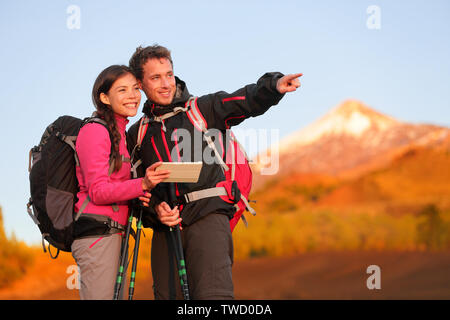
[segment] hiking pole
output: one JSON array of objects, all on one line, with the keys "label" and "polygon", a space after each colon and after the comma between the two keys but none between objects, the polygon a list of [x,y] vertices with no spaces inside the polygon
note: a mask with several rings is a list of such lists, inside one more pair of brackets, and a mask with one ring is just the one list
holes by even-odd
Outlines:
[{"label": "hiking pole", "polygon": [[118,300],[119,298],[119,294],[122,284],[123,277],[124,273],[125,264],[127,260],[127,251],[132,224],[133,216],[133,211],[132,209],[128,220],[126,232],[124,239],[122,239],[122,244],[121,253],[120,264],[117,276],[116,281],[113,300]]},{"label": "hiking pole", "polygon": [[180,229],[178,225],[171,229],[171,233],[175,248],[177,258],[178,270],[179,275],[180,279],[181,289],[185,300],[190,300],[188,284],[187,277],[186,265],[185,263],[183,249],[182,245]]},{"label": "hiking pole", "polygon": [[[174,246],[178,269],[182,293],[183,293],[184,300],[190,300],[186,269],[180,231],[179,225],[174,226],[170,228],[170,236],[172,240]],[[174,183],[170,183],[170,196],[173,207],[175,207],[177,203],[177,200]]]},{"label": "hiking pole", "polygon": [[137,221],[137,226],[136,239],[135,243],[133,261],[132,266],[131,277],[130,275],[129,295],[128,300],[132,300],[132,299],[134,292],[135,280],[137,265],[138,256],[139,250],[140,238],[142,227],[142,218],[143,210],[141,206],[139,210],[139,217]]}]

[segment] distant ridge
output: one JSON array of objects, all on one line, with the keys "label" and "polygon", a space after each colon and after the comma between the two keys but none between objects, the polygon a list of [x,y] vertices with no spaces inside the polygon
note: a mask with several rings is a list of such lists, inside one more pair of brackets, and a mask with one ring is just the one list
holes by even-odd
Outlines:
[{"label": "distant ridge", "polygon": [[[294,173],[315,174],[323,174],[336,176],[354,173],[361,173],[387,163],[400,153],[411,145],[434,146],[449,140],[450,134],[449,128],[426,124],[412,124],[400,121],[377,111],[357,100],[349,99],[336,106],[316,121],[281,140],[278,145],[279,159],[279,171],[276,176]],[[254,167],[256,172],[255,185],[262,181],[269,179],[274,176],[258,176],[259,170],[265,166],[257,162],[259,158],[257,156]]]}]

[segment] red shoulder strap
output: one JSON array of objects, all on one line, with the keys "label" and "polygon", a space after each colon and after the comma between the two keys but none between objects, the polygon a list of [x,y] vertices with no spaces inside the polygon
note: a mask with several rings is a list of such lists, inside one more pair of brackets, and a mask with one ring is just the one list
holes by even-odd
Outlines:
[{"label": "red shoulder strap", "polygon": [[201,131],[206,132],[208,127],[207,123],[200,110],[198,107],[197,102],[197,97],[192,97],[186,102],[186,106],[187,110],[186,112],[189,119],[194,126],[196,128]]},{"label": "red shoulder strap", "polygon": [[137,136],[137,145],[140,146],[141,146],[142,142],[148,128],[149,118],[145,115],[141,118]]}]

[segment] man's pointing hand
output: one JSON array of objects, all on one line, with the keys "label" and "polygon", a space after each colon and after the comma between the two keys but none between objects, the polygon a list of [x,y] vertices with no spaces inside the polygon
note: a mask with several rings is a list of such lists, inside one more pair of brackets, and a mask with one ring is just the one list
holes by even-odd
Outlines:
[{"label": "man's pointing hand", "polygon": [[279,93],[283,94],[287,92],[291,92],[296,91],[297,88],[300,87],[300,82],[298,78],[302,76],[304,74],[300,73],[296,73],[298,74],[292,74],[286,75],[279,79],[276,86]]}]

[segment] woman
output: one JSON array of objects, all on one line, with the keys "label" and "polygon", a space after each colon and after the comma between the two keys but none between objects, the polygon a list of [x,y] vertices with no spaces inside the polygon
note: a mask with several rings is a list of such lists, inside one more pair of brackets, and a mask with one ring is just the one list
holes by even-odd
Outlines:
[{"label": "woman", "polygon": [[127,118],[135,116],[140,103],[141,96],[137,80],[127,66],[113,65],[102,71],[97,78],[93,86],[92,97],[97,110],[96,116],[104,121],[106,125],[94,122],[87,123],[81,129],[77,138],[76,149],[80,164],[77,168],[77,173],[80,189],[75,209],[83,212],[74,227],[75,239],[72,245],[72,254],[80,269],[80,299],[112,299],[117,274],[122,241],[122,232],[128,220],[128,200],[139,198],[146,205],[150,196],[149,191],[169,176],[169,171],[155,171],[157,164],[147,168],[144,178],[130,179],[131,164],[125,160],[130,157],[126,147],[125,130],[128,122]]}]

